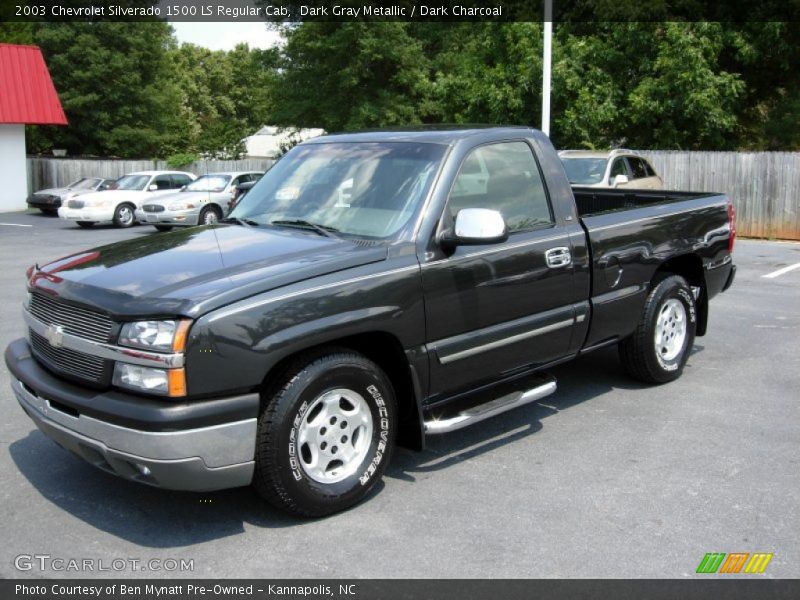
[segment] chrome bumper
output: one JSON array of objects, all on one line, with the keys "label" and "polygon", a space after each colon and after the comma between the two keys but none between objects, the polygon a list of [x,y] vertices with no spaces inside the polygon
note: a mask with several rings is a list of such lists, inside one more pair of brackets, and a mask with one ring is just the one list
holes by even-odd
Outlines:
[{"label": "chrome bumper", "polygon": [[250,485],[253,474],[257,420],[253,418],[234,422],[186,430],[163,432],[141,431],[110,423],[81,414],[70,414],[69,408],[57,406],[47,399],[41,397],[15,377],[12,377],[12,388],[21,406],[42,432],[61,446],[97,467],[124,478],[162,488],[180,490],[207,491]]}]

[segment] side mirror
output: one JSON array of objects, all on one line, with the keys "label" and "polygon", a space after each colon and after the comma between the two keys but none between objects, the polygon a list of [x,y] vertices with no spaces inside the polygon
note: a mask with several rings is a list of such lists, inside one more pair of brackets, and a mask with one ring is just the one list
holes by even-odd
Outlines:
[{"label": "side mirror", "polygon": [[148,187],[148,191],[156,191],[159,189],[157,184],[150,184]]},{"label": "side mirror", "polygon": [[440,238],[441,243],[453,246],[462,245],[477,245],[501,243],[508,239],[508,231],[505,221],[501,213],[495,210],[478,208],[466,208],[457,212],[454,229],[443,232]]},{"label": "side mirror", "polygon": [[615,188],[621,185],[629,183],[629,178],[625,175],[621,174],[614,177],[612,184]]}]

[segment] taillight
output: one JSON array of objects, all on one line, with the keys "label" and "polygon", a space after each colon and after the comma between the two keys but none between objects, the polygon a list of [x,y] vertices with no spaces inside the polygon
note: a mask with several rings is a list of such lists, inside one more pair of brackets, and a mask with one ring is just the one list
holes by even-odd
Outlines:
[{"label": "taillight", "polygon": [[729,247],[729,252],[733,251],[736,233],[736,218],[735,209],[732,201],[729,200],[728,207],[728,213],[730,225]]}]

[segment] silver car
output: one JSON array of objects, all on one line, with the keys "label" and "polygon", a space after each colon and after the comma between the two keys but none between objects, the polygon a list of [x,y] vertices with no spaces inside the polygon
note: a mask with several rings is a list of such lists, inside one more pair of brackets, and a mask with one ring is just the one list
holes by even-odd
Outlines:
[{"label": "silver car", "polygon": [[236,193],[236,188],[239,184],[258,180],[264,172],[219,172],[201,176],[178,192],[144,204],[136,212],[136,218],[139,222],[153,225],[158,231],[168,231],[176,226],[206,225],[215,223],[228,213],[230,204]]},{"label": "silver car", "polygon": [[105,190],[115,180],[98,177],[90,177],[77,180],[64,187],[58,188],[50,188],[37,191],[26,198],[30,208],[38,208],[43,214],[56,214],[59,208],[70,199],[86,193]]},{"label": "silver car", "polygon": [[656,189],[663,189],[663,181],[647,159],[629,150],[617,149],[609,151],[563,150],[558,153],[570,182],[574,186],[606,188]]}]

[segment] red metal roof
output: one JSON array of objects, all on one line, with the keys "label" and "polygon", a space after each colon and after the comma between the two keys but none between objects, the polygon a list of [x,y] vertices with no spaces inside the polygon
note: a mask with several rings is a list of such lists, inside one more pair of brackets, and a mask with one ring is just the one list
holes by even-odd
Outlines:
[{"label": "red metal roof", "polygon": [[13,45],[0,43],[0,124],[50,124],[67,125],[67,120],[40,49],[34,46]]}]

